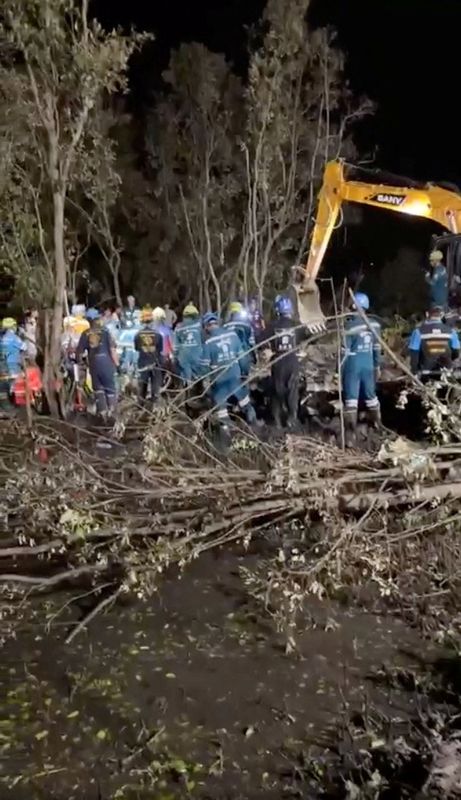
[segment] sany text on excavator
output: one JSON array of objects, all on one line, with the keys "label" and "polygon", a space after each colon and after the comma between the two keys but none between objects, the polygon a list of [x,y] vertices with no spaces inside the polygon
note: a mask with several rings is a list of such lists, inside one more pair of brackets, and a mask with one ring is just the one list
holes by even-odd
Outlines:
[{"label": "sany text on excavator", "polygon": [[396,184],[371,182],[351,179],[354,174],[377,176],[339,160],[326,163],[322,188],[319,195],[316,219],[312,235],[307,265],[294,285],[298,296],[298,311],[300,322],[314,329],[325,322],[320,306],[319,291],[316,280],[333,232],[338,225],[338,221],[343,203],[350,202],[370,206],[430,220],[440,224],[450,234],[433,238],[433,247],[448,245],[446,263],[450,279],[461,270],[461,194],[451,187],[429,183],[423,184],[395,177]]}]

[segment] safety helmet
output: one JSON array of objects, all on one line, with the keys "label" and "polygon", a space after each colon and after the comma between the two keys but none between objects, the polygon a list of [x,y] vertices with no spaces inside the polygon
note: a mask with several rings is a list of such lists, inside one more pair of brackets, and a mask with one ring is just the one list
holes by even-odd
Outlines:
[{"label": "safety helmet", "polygon": [[282,296],[277,296],[276,300],[274,304],[276,312],[280,315],[289,317],[293,315],[293,306],[291,301],[288,297]]},{"label": "safety helmet", "polygon": [[186,305],[183,311],[183,316],[186,317],[195,316],[199,316],[199,311],[196,306],[192,303],[188,303],[190,304]]},{"label": "safety helmet", "polygon": [[243,304],[237,301],[235,301],[230,303],[229,308],[229,313],[231,314],[235,314],[240,313],[243,309]]},{"label": "safety helmet", "polygon": [[440,263],[443,259],[443,253],[439,250],[435,250],[430,253],[430,254],[429,258],[430,262],[436,263]]},{"label": "safety helmet", "polygon": [[142,322],[147,322],[152,321],[153,317],[153,312],[151,307],[149,306],[145,306],[141,311],[140,318]]},{"label": "safety helmet", "polygon": [[11,330],[15,328],[16,328],[17,324],[16,320],[11,317],[7,317],[2,320],[2,329],[5,330]]},{"label": "safety helmet", "polygon": [[152,314],[153,320],[157,322],[161,322],[165,320],[166,319],[166,315],[164,309],[160,307],[156,307],[153,311]]},{"label": "safety helmet", "polygon": [[211,324],[218,324],[219,319],[217,314],[214,312],[207,312],[203,317],[203,323],[204,327],[206,327]]},{"label": "safety helmet", "polygon": [[89,322],[97,320],[100,318],[100,312],[95,308],[91,308],[86,311],[86,318]]},{"label": "safety helmet", "polygon": [[85,316],[85,312],[86,308],[84,304],[74,304],[71,309],[71,315],[75,317],[81,317]]},{"label": "safety helmet", "polygon": [[368,295],[362,292],[358,292],[354,294],[354,302],[355,306],[362,309],[366,311],[369,310],[370,304]]}]

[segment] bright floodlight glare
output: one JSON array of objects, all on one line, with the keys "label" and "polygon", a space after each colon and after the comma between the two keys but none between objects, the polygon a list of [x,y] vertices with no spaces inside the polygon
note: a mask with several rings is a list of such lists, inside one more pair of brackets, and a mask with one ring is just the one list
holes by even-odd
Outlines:
[{"label": "bright floodlight glare", "polygon": [[404,205],[403,209],[406,213],[411,215],[424,217],[429,215],[431,208],[430,204],[421,200],[414,200],[409,203]]}]

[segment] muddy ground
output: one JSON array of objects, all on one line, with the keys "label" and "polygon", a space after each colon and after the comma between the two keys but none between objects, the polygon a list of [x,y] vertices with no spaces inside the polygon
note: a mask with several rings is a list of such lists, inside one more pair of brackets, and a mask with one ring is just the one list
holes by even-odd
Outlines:
[{"label": "muddy ground", "polygon": [[[250,566],[257,554],[224,551],[204,555],[177,580],[177,575],[167,576],[158,595],[146,604],[118,605],[90,624],[89,629],[67,646],[63,640],[92,598],[82,598],[80,609],[65,607],[66,595],[46,599],[47,629],[43,624],[43,604],[33,607],[16,640],[5,643],[0,659],[0,796],[1,800],[165,800],[190,797],[200,800],[252,800],[349,796],[329,786],[328,763],[357,736],[363,747],[379,747],[378,737],[384,728],[407,731],[420,711],[422,701],[417,692],[371,679],[382,669],[401,667],[412,674],[422,673],[438,653],[415,631],[394,615],[378,616],[334,604],[312,602],[298,635],[298,653],[285,656],[284,643],[267,616],[248,599],[238,572],[241,565]],[[412,797],[399,787],[389,797]]]}]

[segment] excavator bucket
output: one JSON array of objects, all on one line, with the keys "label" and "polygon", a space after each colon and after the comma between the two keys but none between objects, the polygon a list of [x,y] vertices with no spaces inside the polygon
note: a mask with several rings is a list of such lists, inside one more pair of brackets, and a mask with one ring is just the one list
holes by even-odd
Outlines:
[{"label": "excavator bucket", "polygon": [[310,332],[315,333],[320,332],[326,328],[326,321],[320,305],[320,296],[319,289],[315,281],[306,284],[293,284],[293,294],[299,322],[307,328]]}]

